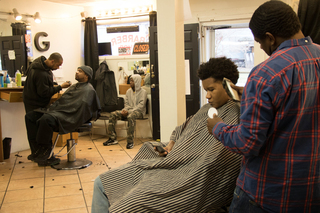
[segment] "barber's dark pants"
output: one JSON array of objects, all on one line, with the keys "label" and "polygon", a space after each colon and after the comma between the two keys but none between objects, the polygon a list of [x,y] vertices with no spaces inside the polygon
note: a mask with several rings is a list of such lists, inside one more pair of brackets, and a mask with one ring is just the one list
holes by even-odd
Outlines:
[{"label": "barber's dark pants", "polygon": [[30,111],[32,112],[28,112],[25,116],[25,120],[27,132],[28,139],[32,155],[33,154],[34,154],[36,150],[40,147],[50,148],[52,145],[52,139],[53,131],[59,131],[59,125],[55,118],[48,114],[38,113],[40,112]]},{"label": "barber's dark pants", "polygon": [[33,105],[28,104],[24,103],[24,105],[26,113],[30,112],[36,109],[40,108],[41,107],[37,106],[36,107]]},{"label": "barber's dark pants", "polygon": [[229,209],[229,213],[266,213],[266,212],[248,196],[240,187],[236,186],[235,190],[234,191],[233,199]]}]

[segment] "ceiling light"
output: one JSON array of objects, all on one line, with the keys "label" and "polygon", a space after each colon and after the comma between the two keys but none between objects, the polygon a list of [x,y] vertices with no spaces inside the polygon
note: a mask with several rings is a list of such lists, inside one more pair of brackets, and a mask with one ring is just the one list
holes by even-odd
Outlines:
[{"label": "ceiling light", "polygon": [[22,17],[18,12],[16,8],[14,8],[13,11],[14,16],[16,20],[21,20],[22,18]]},{"label": "ceiling light", "polygon": [[39,13],[40,12],[36,12],[34,16],[34,19],[36,23],[41,23],[41,19]]},{"label": "ceiling light", "polygon": [[86,15],[85,11],[84,11],[80,13],[81,17],[84,18],[86,17]]},{"label": "ceiling light", "polygon": [[135,13],[139,13],[140,12],[140,8],[138,7],[135,8]]},{"label": "ceiling light", "polygon": [[132,14],[134,10],[132,9],[134,8],[129,8],[128,10],[128,14]]}]

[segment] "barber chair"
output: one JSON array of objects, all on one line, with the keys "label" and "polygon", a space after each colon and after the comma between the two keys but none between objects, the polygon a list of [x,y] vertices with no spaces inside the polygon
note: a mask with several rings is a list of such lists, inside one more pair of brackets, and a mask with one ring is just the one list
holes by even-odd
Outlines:
[{"label": "barber chair", "polygon": [[[67,148],[67,152],[65,155],[61,156],[56,155],[54,156],[61,157],[68,155],[66,160],[61,160],[60,164],[54,165],[50,166],[58,170],[63,170],[80,169],[85,168],[91,165],[92,161],[85,159],[76,159],[76,151],[75,147],[76,145],[75,141],[72,137],[72,132],[70,132],[70,139],[67,140],[67,145],[66,143]],[[77,133],[91,131],[92,127],[92,126],[91,122],[87,122],[73,131],[74,132],[79,132]],[[56,138],[50,156],[51,157],[53,153],[53,151],[61,134],[59,133]],[[62,150],[60,150],[59,154]]]}]

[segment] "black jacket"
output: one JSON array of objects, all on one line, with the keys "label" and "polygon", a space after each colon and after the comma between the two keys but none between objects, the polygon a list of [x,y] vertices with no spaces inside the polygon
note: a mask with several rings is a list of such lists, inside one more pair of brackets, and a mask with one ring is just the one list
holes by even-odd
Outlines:
[{"label": "black jacket", "polygon": [[97,80],[96,89],[97,94],[99,98],[102,110],[103,111],[107,111],[105,110],[109,107],[107,106],[113,106],[117,105],[117,90],[115,81],[114,72],[109,70],[108,66],[105,60],[100,65],[98,69],[95,74],[95,80]]},{"label": "black jacket", "polygon": [[24,85],[23,94],[23,101],[25,105],[26,111],[31,111],[38,108],[42,108],[47,107],[53,95],[61,90],[61,86],[54,86],[53,79],[53,75],[51,69],[47,67],[43,62],[47,59],[43,56],[41,56],[34,60],[28,68],[26,72],[27,77]]}]

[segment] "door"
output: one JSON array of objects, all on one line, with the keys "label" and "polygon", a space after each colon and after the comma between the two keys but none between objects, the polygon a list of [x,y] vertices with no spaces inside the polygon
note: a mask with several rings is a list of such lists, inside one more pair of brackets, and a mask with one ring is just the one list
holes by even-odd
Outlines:
[{"label": "door", "polygon": [[151,90],[152,114],[153,140],[161,139],[160,138],[160,119],[159,98],[159,89],[158,68],[158,55],[157,34],[157,27],[155,26],[150,26],[149,30],[150,34],[149,42],[150,56],[150,68]]},{"label": "door", "polygon": [[[26,70],[27,66],[27,55],[26,48],[25,39],[24,35],[17,35],[15,36],[10,36],[0,37],[0,46],[1,58],[2,70],[7,70],[10,77],[14,77],[17,70],[20,70],[21,73],[24,74]],[[9,53],[13,53],[12,54],[14,57],[9,57]]]},{"label": "door", "polygon": [[[197,70],[199,66],[199,42],[198,38],[199,26],[198,24],[188,24],[184,26],[185,54],[185,59],[188,60],[190,71],[190,94],[186,95],[186,112],[188,117],[194,114],[199,110],[200,106],[200,93],[199,80],[197,76]],[[152,112],[153,132],[153,140],[160,139],[160,120],[159,97],[159,90],[158,67],[158,57],[157,34],[157,26],[153,26],[149,28],[150,36],[149,40],[150,52],[150,63],[151,85]]]},{"label": "door", "polygon": [[186,117],[188,117],[195,114],[200,108],[200,90],[199,79],[197,75],[197,68],[198,70],[200,64],[199,45],[199,24],[185,24],[184,27],[185,61],[189,62],[189,68],[190,76],[189,74],[190,82],[186,82],[187,86],[189,83],[190,89],[190,93],[186,95]]}]

